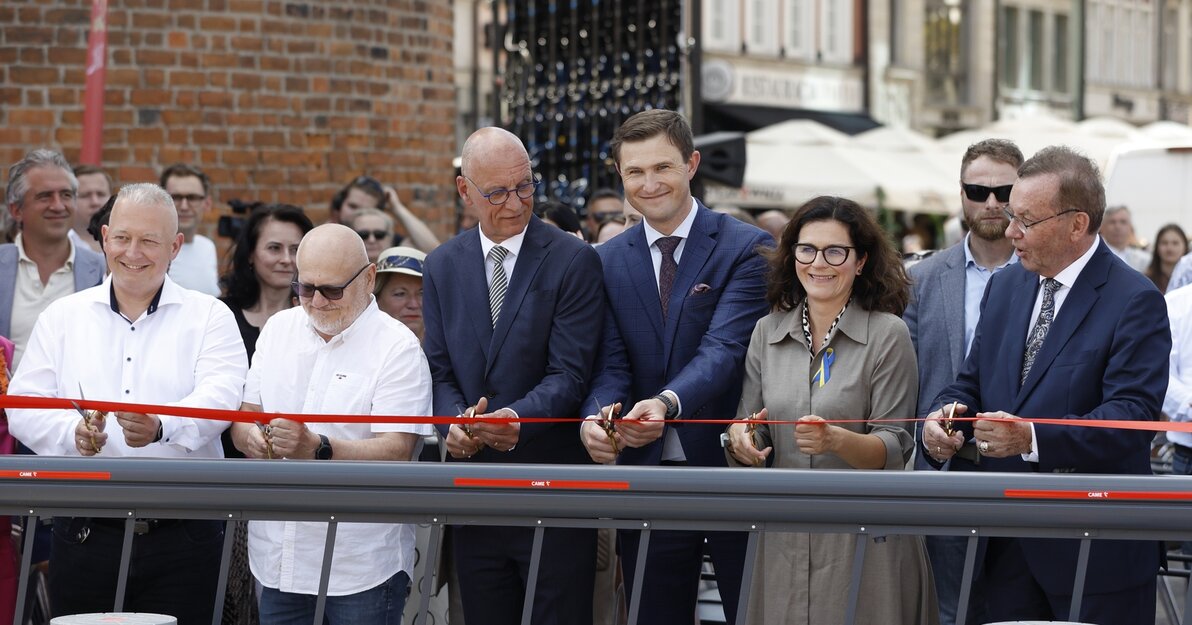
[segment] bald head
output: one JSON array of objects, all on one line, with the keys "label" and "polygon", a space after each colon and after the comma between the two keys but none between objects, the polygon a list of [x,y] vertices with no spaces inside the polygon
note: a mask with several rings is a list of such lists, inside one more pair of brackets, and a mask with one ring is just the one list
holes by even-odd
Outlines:
[{"label": "bald head", "polygon": [[298,249],[296,261],[300,274],[308,269],[314,270],[316,266],[328,268],[334,266],[351,267],[352,273],[368,261],[363,241],[355,231],[341,224],[324,224],[313,229],[302,238]]},{"label": "bald head", "polygon": [[519,138],[508,131],[498,127],[485,127],[475,131],[466,141],[461,152],[461,169],[465,175],[473,175],[473,163],[484,163],[497,159],[503,162],[511,160],[520,160],[528,164],[529,158],[527,151]]},{"label": "bald head", "polygon": [[[316,331],[326,340],[346,330],[365,311],[371,300],[377,267],[369,262],[363,241],[356,232],[341,224],[326,224],[313,229],[304,236],[299,246],[296,258],[299,286],[299,300]],[[331,291],[332,297],[328,297],[327,290]]]}]

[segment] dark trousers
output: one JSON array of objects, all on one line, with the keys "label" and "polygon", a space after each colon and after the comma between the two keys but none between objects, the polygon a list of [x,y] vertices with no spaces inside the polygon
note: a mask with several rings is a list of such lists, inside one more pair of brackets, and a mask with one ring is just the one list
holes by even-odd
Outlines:
[{"label": "dark trousers", "polygon": [[[534,528],[483,526],[452,526],[452,545],[459,578],[465,622],[475,625],[518,625],[521,621],[533,542]],[[596,529],[546,528],[544,535],[531,621],[535,625],[591,625],[593,613],[593,592],[596,563]]]},{"label": "dark trousers", "polygon": [[1098,625],[1151,625],[1155,624],[1156,582],[1154,576],[1143,585],[1108,593],[1084,593],[1080,615],[1069,615],[1072,595],[1053,595],[1044,591],[1029,569],[1023,554],[1020,541],[1010,538],[990,539],[986,552],[984,576],[987,618],[991,621],[1073,621]]},{"label": "dark trousers", "polygon": [[[747,534],[742,532],[652,531],[649,543],[638,618],[638,625],[689,625],[695,621],[699,581],[705,544],[712,561],[727,623],[731,625],[736,624],[736,615],[742,580]],[[618,531],[626,593],[631,601],[640,535],[638,531]]]},{"label": "dark trousers", "polygon": [[[159,613],[177,617],[179,625],[211,625],[219,571],[224,524],[216,521],[183,520],[163,522],[144,535],[134,535],[123,611],[129,612]],[[122,521],[81,518],[55,518],[49,582],[52,608],[55,616],[88,613],[112,612],[114,606],[123,536]]]}]

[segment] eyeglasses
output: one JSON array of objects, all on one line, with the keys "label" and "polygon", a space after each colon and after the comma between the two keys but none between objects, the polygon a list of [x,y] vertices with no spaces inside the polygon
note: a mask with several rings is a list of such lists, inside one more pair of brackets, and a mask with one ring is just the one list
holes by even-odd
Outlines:
[{"label": "eyeglasses", "polygon": [[374,230],[357,230],[356,232],[363,240],[367,241],[371,238],[380,241],[386,241],[390,236],[388,231],[380,229]]},{"label": "eyeglasses", "polygon": [[391,255],[378,260],[378,271],[382,271],[400,269],[409,269],[421,274],[423,273],[423,262],[417,259],[411,257],[399,255]]},{"label": "eyeglasses", "polygon": [[962,187],[966,196],[970,201],[977,202],[985,202],[990,194],[993,193],[998,201],[1003,204],[1009,202],[1011,192],[1013,185],[1006,185],[995,187],[990,187],[982,185],[962,183]]},{"label": "eyeglasses", "polygon": [[196,204],[206,199],[206,195],[196,194],[188,194],[184,195],[178,194],[172,194],[171,197],[176,205],[179,205],[183,203]]},{"label": "eyeglasses", "polygon": [[542,180],[536,179],[519,185],[513,189],[499,188],[487,194],[480,190],[480,186],[469,177],[465,175],[465,179],[472,183],[477,189],[481,195],[487,199],[490,204],[497,206],[505,204],[512,193],[522,200],[532,198],[537,187]]},{"label": "eyeglasses", "polygon": [[803,264],[812,264],[818,255],[822,253],[825,262],[831,266],[838,266],[844,263],[848,259],[850,250],[857,248],[850,246],[839,246],[833,245],[822,248],[807,244],[797,244],[794,249],[796,260]]},{"label": "eyeglasses", "polygon": [[341,286],[317,286],[304,283],[295,280],[290,284],[300,298],[313,298],[316,291],[320,293],[328,300],[337,300],[342,299],[345,289],[366,269],[370,266],[370,263],[361,268],[353,277]]},{"label": "eyeglasses", "polygon": [[1002,210],[1011,223],[1016,223],[1024,232],[1039,224],[1069,213],[1080,212],[1078,209],[1068,209],[1038,220],[1032,221],[1025,221],[1022,217],[1016,216],[1007,207]]}]

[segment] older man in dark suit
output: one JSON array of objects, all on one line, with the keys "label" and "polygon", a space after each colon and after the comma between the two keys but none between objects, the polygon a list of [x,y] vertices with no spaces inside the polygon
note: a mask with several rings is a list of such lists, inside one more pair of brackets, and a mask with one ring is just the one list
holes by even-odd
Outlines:
[{"label": "older man in dark suit", "polygon": [[[956,382],[940,393],[935,406],[959,401],[958,414],[975,414],[977,421],[963,424],[950,437],[941,425],[941,410],[934,411],[924,426],[923,447],[936,466],[971,444],[981,456],[981,471],[1150,474],[1150,432],[1035,424],[1020,420],[1021,416],[1087,420],[1156,420],[1168,384],[1169,323],[1164,299],[1148,280],[1116,257],[1097,234],[1105,208],[1105,195],[1096,166],[1088,159],[1062,146],[1044,149],[1023,164],[1010,197],[1008,235],[1021,262],[991,277],[971,350]],[[990,621],[1069,620],[1107,625],[1136,625],[1155,622],[1155,576],[1162,558],[1159,543],[1144,541],[1093,541],[1080,613],[1069,614],[1079,544],[1076,540],[997,538],[983,544],[981,568]]]},{"label": "older man in dark suit", "polygon": [[[599,248],[609,303],[598,370],[585,410],[596,413],[597,402],[624,402],[628,409],[612,440],[593,418],[583,424],[583,441],[595,461],[610,462],[619,454],[619,464],[655,466],[727,466],[719,438],[724,426],[665,423],[677,419],[732,419],[741,391],[745,353],[755,323],[768,311],[764,295],[766,266],[757,249],[774,244],[771,235],[723,214],[712,212],[691,196],[690,183],[700,162],[687,121],[673,111],[651,110],[630,117],[616,133],[611,146],[630,203],[645,219]],[[694,620],[698,582],[705,542],[712,558],[728,623],[735,622],[744,557],[745,535],[731,532],[661,531],[651,535],[642,589],[640,623],[689,625]],[[627,588],[632,588],[640,532],[619,532]]]},{"label": "older man in dark suit", "polygon": [[[518,138],[500,128],[479,129],[465,142],[457,190],[479,219],[479,225],[442,245],[427,258],[424,275],[425,349],[433,377],[435,414],[474,413],[487,419],[577,417],[574,423],[503,422],[441,427],[451,461],[523,463],[590,463],[578,437],[579,410],[591,373],[604,310],[599,259],[594,250],[579,239],[532,216],[532,205],[536,184],[527,153]],[[520,623],[533,538],[533,528],[457,526],[451,529],[466,621],[499,625]],[[538,625],[591,623],[596,530],[549,528],[545,533],[531,623]]]}]

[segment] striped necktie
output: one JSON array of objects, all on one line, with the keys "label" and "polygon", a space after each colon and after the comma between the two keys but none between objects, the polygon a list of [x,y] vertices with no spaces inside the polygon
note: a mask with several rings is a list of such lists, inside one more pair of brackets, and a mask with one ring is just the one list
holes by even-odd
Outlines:
[{"label": "striped necktie", "polygon": [[488,259],[493,261],[494,265],[489,298],[493,326],[495,327],[508,286],[508,280],[503,263],[510,251],[502,246],[498,245],[491,249],[488,255]]}]

